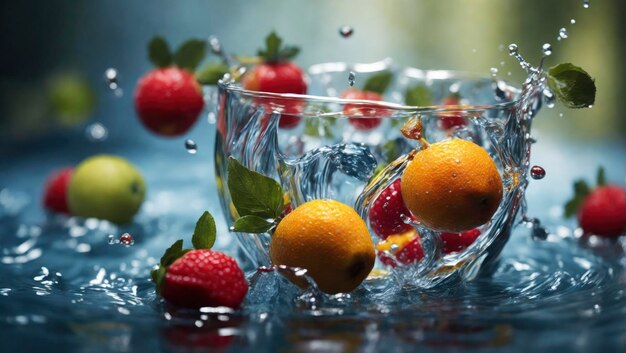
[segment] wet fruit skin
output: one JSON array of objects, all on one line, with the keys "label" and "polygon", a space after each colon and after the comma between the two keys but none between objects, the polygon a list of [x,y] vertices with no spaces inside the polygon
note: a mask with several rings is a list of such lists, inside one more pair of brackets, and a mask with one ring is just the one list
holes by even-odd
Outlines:
[{"label": "wet fruit skin", "polygon": [[612,238],[626,234],[626,190],[620,186],[614,185],[606,185],[594,189],[584,200],[578,214],[578,221],[585,234],[590,234]]},{"label": "wet fruit skin", "polygon": [[[360,104],[346,104],[343,110],[344,114],[349,116],[354,115],[363,115],[363,118],[348,118],[349,123],[357,129],[360,130],[370,130],[379,126],[382,122],[382,112],[374,113],[374,117],[370,118],[366,116],[371,116],[370,110],[380,108],[374,105]],[[362,100],[381,101],[383,96],[375,92],[367,91],[363,91],[355,88],[351,88],[343,92],[339,97],[346,99]]]},{"label": "wet fruit skin", "polygon": [[[265,92],[280,93],[307,94],[307,88],[304,73],[300,67],[293,63],[288,61],[281,61],[277,62],[257,64],[252,70],[245,75],[242,82],[244,88],[248,90]],[[279,122],[279,127],[287,129],[296,127],[302,118],[298,114],[302,111],[304,104],[296,100],[283,100],[278,103],[284,106],[282,115]]]},{"label": "wet fruit skin", "polygon": [[146,128],[159,135],[172,137],[184,134],[192,127],[197,120],[204,106],[201,86],[196,80],[192,73],[178,67],[156,68],[149,72],[140,79],[136,88],[134,101],[136,111],[141,121]]},{"label": "wet fruit skin", "polygon": [[[315,282],[321,291],[331,294],[352,292],[367,276],[373,267],[375,259],[374,246],[365,223],[351,207],[333,200],[314,200],[301,205],[288,214],[279,224],[274,232],[270,246],[270,257],[274,264],[307,269],[307,273]],[[301,286],[307,286],[303,278],[289,278],[295,283]]]},{"label": "wet fruit skin", "polygon": [[[403,233],[391,235],[383,242],[377,244],[378,256],[382,263],[391,267],[396,267],[398,262],[403,265],[410,265],[419,262],[425,256],[421,245],[420,238],[415,230],[412,229]],[[385,251],[392,252],[391,248],[393,244],[398,247],[394,254],[395,260],[390,256],[385,253]]]},{"label": "wet fruit skin", "polygon": [[383,239],[392,234],[402,233],[412,229],[410,224],[405,223],[405,217],[414,218],[404,203],[401,192],[401,180],[397,179],[381,192],[381,193],[372,204],[369,213],[369,221],[370,227],[374,233]]},{"label": "wet fruit skin", "polygon": [[479,229],[471,229],[473,230],[466,231],[462,233],[441,233],[440,236],[442,244],[442,251],[444,254],[448,254],[456,252],[460,252],[464,250],[468,247],[480,236],[481,232]]},{"label": "wet fruit skin", "polygon": [[161,294],[169,302],[178,306],[192,308],[226,306],[232,308],[238,308],[244,300],[248,290],[248,286],[244,274],[234,259],[223,253],[207,249],[188,251],[168,267]]},{"label": "wet fruit skin", "polygon": [[[459,112],[446,112],[438,114],[440,118],[439,123],[442,128],[446,130],[450,130],[458,127],[462,127],[467,125],[467,121],[465,117]],[[447,106],[454,106],[460,104],[460,97],[457,95],[451,95],[445,99],[442,103],[442,105]]]},{"label": "wet fruit skin", "polygon": [[44,192],[43,203],[44,208],[59,213],[69,214],[70,212],[67,197],[67,191],[69,183],[73,174],[74,168],[65,168],[51,174],[46,183]]},{"label": "wet fruit skin", "polygon": [[489,221],[499,206],[503,192],[502,180],[494,161],[483,148],[469,141],[460,139],[449,139],[430,145],[416,154],[403,173],[401,188],[404,201],[407,207],[421,224],[432,229],[444,232],[458,233],[475,228]]}]

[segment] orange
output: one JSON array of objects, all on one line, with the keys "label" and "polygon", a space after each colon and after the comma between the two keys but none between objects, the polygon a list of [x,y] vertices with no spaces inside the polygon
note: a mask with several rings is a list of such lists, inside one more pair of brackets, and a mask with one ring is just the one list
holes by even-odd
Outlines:
[{"label": "orange", "polygon": [[494,161],[483,148],[472,142],[460,139],[448,139],[428,146],[417,153],[407,166],[401,178],[401,187],[403,199],[407,207],[422,224],[434,230],[457,233],[472,229],[489,221],[499,206],[503,192],[502,180]]},{"label": "orange", "polygon": [[[355,289],[367,276],[373,268],[375,257],[374,246],[366,225],[362,218],[358,215],[354,209],[342,203],[332,200],[313,200],[299,206],[280,221],[272,237],[270,245],[270,255],[272,262],[276,265],[283,265],[307,269],[307,274],[313,279],[320,290],[328,294],[346,293]],[[293,277],[289,279],[301,286],[305,285],[302,280]]]}]

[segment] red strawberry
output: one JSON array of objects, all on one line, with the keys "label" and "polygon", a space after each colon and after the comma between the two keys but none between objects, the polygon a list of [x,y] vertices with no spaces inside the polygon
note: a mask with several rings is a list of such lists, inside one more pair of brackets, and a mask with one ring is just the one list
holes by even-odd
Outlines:
[{"label": "red strawberry", "polygon": [[[382,121],[381,117],[377,117],[382,115],[380,110],[372,115],[371,111],[380,108],[374,105],[360,104],[346,104],[343,110],[344,114],[349,116],[360,115],[365,116],[362,118],[349,118],[348,120],[357,130],[370,130],[380,125]],[[354,87],[343,92],[340,97],[346,99],[381,101],[383,96],[375,92],[367,91],[362,91]],[[373,115],[376,117],[369,118],[366,116],[371,116]]]},{"label": "red strawberry", "polygon": [[414,220],[414,218],[403,202],[401,191],[401,180],[397,179],[385,189],[381,193],[372,204],[369,214],[370,227],[374,233],[383,239],[392,234],[402,233],[412,229],[411,225],[405,223],[404,218],[409,217]]},{"label": "red strawberry", "polygon": [[578,213],[578,221],[585,234],[590,234],[612,238],[626,234],[626,190],[620,186],[614,185],[607,185],[598,187],[585,197]]},{"label": "red strawberry", "polygon": [[43,207],[52,211],[66,214],[70,214],[67,198],[67,191],[69,182],[73,173],[73,168],[65,168],[51,174],[46,183],[43,200]]},{"label": "red strawberry", "polygon": [[166,300],[176,305],[192,308],[196,308],[208,306],[225,306],[237,309],[241,304],[248,290],[248,286],[243,273],[234,259],[222,253],[207,249],[189,251],[172,263],[167,269],[164,280],[161,293]]},{"label": "red strawberry", "polygon": [[135,92],[135,108],[142,122],[148,129],[157,134],[167,136],[177,136],[183,134],[189,130],[197,120],[204,106],[204,102],[200,85],[189,71],[176,67],[156,68],[149,72],[140,79]]},{"label": "red strawberry", "polygon": [[[401,234],[390,235],[386,240],[376,245],[376,249],[378,250],[378,256],[382,263],[388,266],[396,267],[398,263],[405,265],[409,265],[419,262],[424,256],[423,250],[421,246],[420,237],[414,229],[413,229]],[[395,260],[386,253],[390,252],[394,253]],[[393,250],[392,246],[398,247],[394,250]]]},{"label": "red strawberry", "polygon": [[474,229],[460,233],[441,233],[440,237],[442,241],[442,250],[444,254],[449,254],[455,252],[460,252],[464,250],[472,244],[478,237],[481,233],[479,229]]},{"label": "red strawberry", "polygon": [[[303,70],[293,62],[287,61],[297,54],[298,48],[286,46],[281,48],[282,39],[272,32],[266,39],[267,49],[259,51],[259,56],[265,61],[255,66],[248,72],[245,75],[242,82],[244,88],[248,90],[265,92],[278,93],[307,94],[307,86]],[[268,99],[268,103],[272,102],[276,105],[283,106],[281,118],[279,122],[279,127],[288,129],[297,126],[301,119],[298,115],[303,109],[304,102],[290,99],[280,100],[272,99]]]},{"label": "red strawberry", "polygon": [[[460,112],[445,112],[439,114],[440,118],[439,122],[441,127],[446,130],[449,130],[458,127],[467,126],[467,121]],[[458,94],[454,94],[445,99],[442,105],[447,106],[455,106],[460,105],[460,97]]]}]

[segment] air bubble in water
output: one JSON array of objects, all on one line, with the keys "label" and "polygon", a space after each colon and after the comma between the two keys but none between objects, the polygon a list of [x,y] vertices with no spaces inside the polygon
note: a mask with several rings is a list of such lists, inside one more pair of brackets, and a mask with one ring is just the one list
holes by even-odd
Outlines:
[{"label": "air bubble in water", "polygon": [[567,29],[563,27],[559,31],[558,41],[559,40],[568,38],[568,33]]},{"label": "air bubble in water", "polygon": [[552,53],[552,47],[550,43],[544,43],[542,47],[543,54],[546,56],[550,56]]},{"label": "air bubble in water", "polygon": [[497,75],[498,71],[498,69],[494,67],[492,67],[491,69],[490,67],[491,76],[494,77]]},{"label": "air bubble in water", "polygon": [[590,7],[590,3],[589,0],[584,0],[583,2],[583,6],[586,10],[587,9]]},{"label": "air bubble in water", "polygon": [[531,173],[531,177],[536,180],[540,180],[544,178],[546,174],[546,172],[544,168],[536,165],[532,167],[530,171]]},{"label": "air bubble in water", "polygon": [[349,73],[348,80],[350,86],[354,86],[356,77],[356,74],[354,72],[350,71]]},{"label": "air bubble in water", "polygon": [[343,26],[341,26],[339,30],[340,35],[344,38],[348,38],[353,34],[354,30],[351,26],[345,25]]},{"label": "air bubble in water", "polygon": [[513,56],[514,55],[518,54],[518,46],[514,43],[510,44],[509,43],[508,49],[509,55]]},{"label": "air bubble in water", "polygon": [[221,55],[222,53],[222,48],[221,44],[219,40],[216,36],[213,35],[208,38],[208,41],[211,52],[217,55]]},{"label": "air bubble in water", "polygon": [[119,239],[119,243],[126,246],[130,246],[134,244],[134,240],[132,236],[129,233],[125,233],[121,235]]},{"label": "air bubble in water", "polygon": [[105,82],[107,85],[109,89],[114,90],[118,89],[119,85],[118,80],[118,71],[114,68],[109,68],[105,70],[104,74]]},{"label": "air bubble in water", "polygon": [[97,122],[92,124],[88,125],[85,131],[87,137],[90,141],[97,142],[106,140],[108,136],[108,131],[106,127],[100,123],[97,123]]},{"label": "air bubble in water", "polygon": [[196,142],[190,139],[186,139],[188,140],[185,140],[185,147],[188,153],[192,154],[196,154],[197,152],[197,147]]}]

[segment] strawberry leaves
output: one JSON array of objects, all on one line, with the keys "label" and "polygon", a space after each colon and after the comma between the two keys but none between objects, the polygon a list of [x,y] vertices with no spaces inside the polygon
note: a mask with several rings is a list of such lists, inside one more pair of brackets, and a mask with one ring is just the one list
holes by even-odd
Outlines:
[{"label": "strawberry leaves", "polygon": [[[156,290],[160,295],[168,267],[191,249],[183,249],[183,240],[179,239],[173,243],[170,247],[166,249],[160,260],[159,266],[151,272],[151,277],[156,286]],[[210,249],[214,244],[216,236],[216,228],[214,219],[208,211],[205,211],[199,219],[196,224],[193,236],[192,237],[192,242],[194,249]]]},{"label": "strawberry leaves", "polygon": [[[565,204],[564,209],[564,217],[569,218],[576,215],[586,197],[591,193],[591,189],[588,184],[585,180],[580,179],[580,180],[575,181],[573,186],[574,192],[574,196]],[[603,167],[599,167],[597,172],[596,179],[597,186],[601,186],[606,185],[606,180],[605,171]]]},{"label": "strawberry leaves", "polygon": [[363,86],[363,91],[368,91],[377,93],[383,95],[386,90],[391,82],[393,75],[390,71],[383,71],[369,77],[365,83],[364,88]]},{"label": "strawberry leaves", "polygon": [[595,103],[596,87],[594,81],[588,73],[581,68],[569,63],[562,63],[549,69],[547,75],[547,82],[550,87],[555,93],[560,102],[567,107],[576,109],[589,107]]},{"label": "strawberry leaves", "polygon": [[195,74],[196,79],[200,84],[207,85],[215,85],[225,74],[229,72],[229,69],[227,65],[220,63],[210,63],[199,69]]},{"label": "strawberry leaves", "polygon": [[151,62],[156,66],[161,68],[169,66],[173,64],[172,55],[169,46],[165,39],[159,36],[157,36],[152,38],[148,45],[148,55]]},{"label": "strawberry leaves", "polygon": [[263,58],[265,62],[273,62],[286,61],[291,59],[299,53],[300,49],[295,46],[282,46],[282,39],[273,31],[266,37],[265,41],[266,47],[258,50],[257,55],[262,58]]},{"label": "strawberry leaves", "polygon": [[405,104],[411,106],[431,106],[433,103],[430,90],[424,85],[417,85],[407,89],[405,93]]},{"label": "strawberry leaves", "polygon": [[282,187],[273,179],[249,169],[240,164],[235,158],[230,157],[228,165],[228,186],[232,201],[240,217],[233,223],[233,231],[249,233],[263,233],[268,231],[274,227],[280,219],[285,207]]}]

